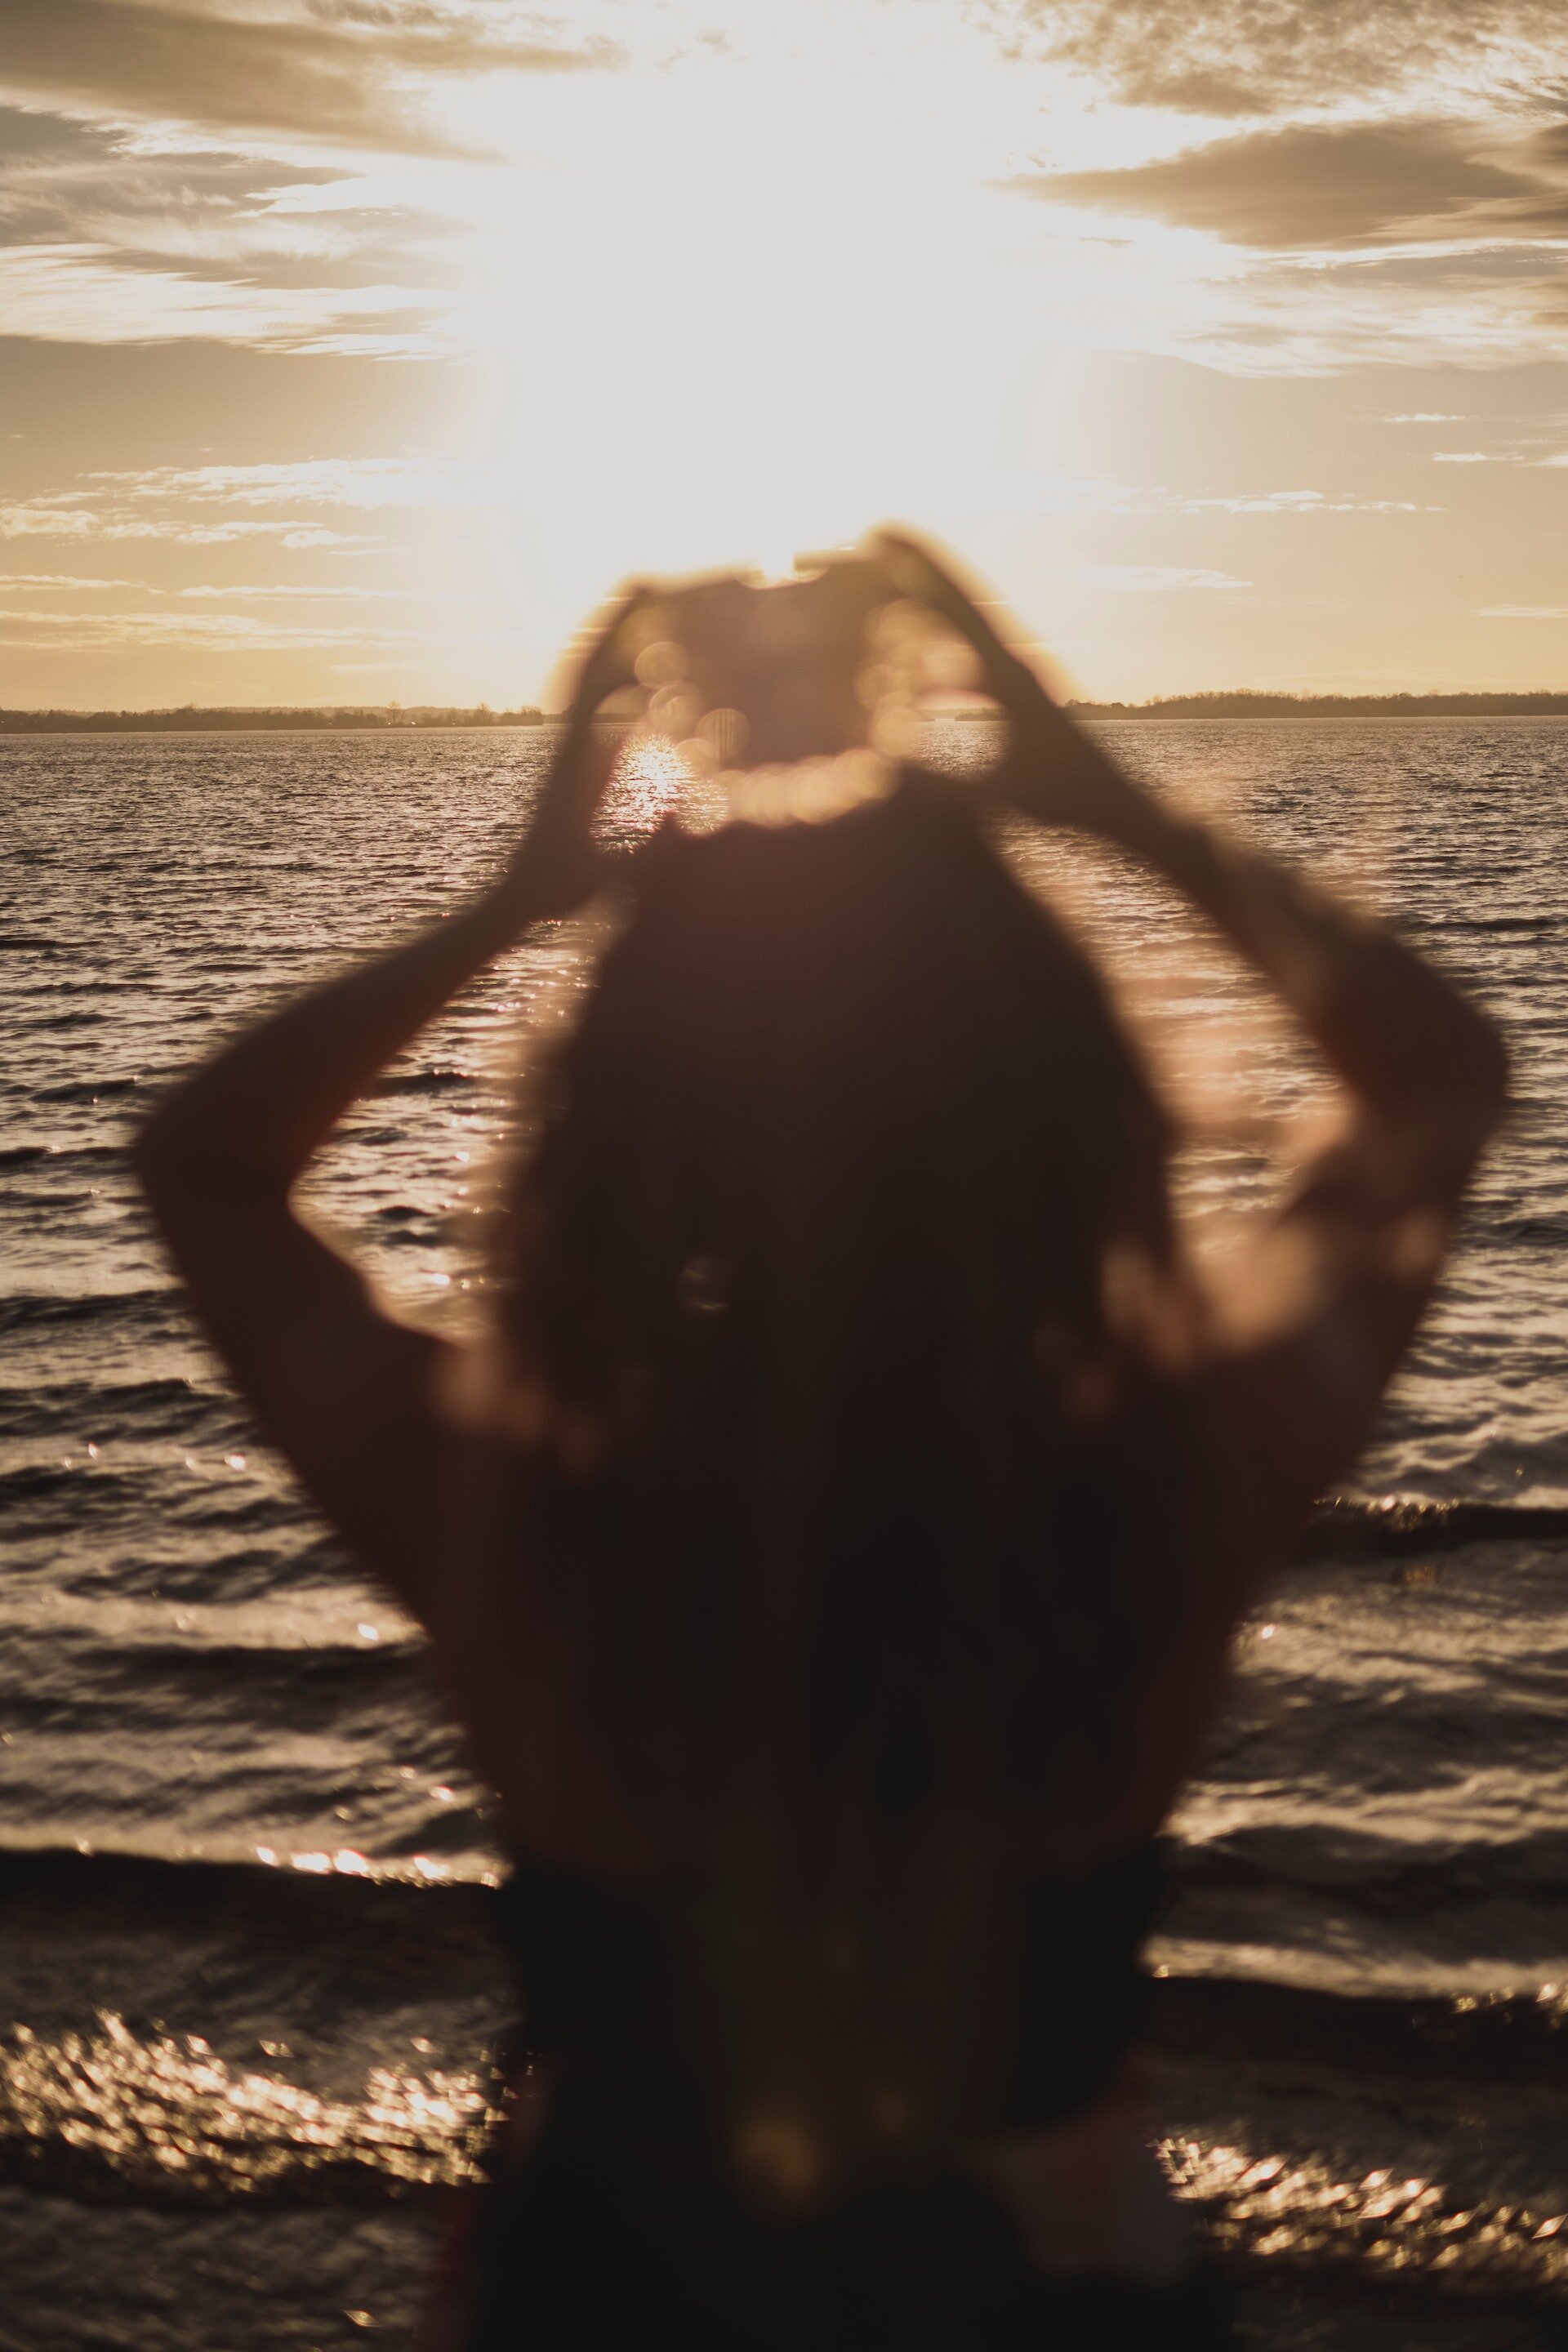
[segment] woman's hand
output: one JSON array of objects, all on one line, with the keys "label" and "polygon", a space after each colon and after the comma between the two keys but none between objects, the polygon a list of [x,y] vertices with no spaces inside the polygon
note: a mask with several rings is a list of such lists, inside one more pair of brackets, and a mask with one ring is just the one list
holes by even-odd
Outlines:
[{"label": "woman's hand", "polygon": [[1100,751],[1052,701],[1033,669],[1005,646],[983,610],[943,564],[920,542],[898,531],[877,532],[871,544],[902,593],[921,603],[955,631],[979,656],[984,688],[995,699],[1010,730],[1009,745],[989,782],[999,797],[1039,823],[1081,830],[1149,856],[1164,822],[1157,804]]},{"label": "woman's hand", "polygon": [[636,683],[625,626],[651,593],[639,583],[622,593],[584,659],[555,753],[530,824],[498,887],[497,897],[520,929],[536,919],[568,915],[591,897],[605,877],[605,858],[592,840],[592,823],[615,762],[618,743],[595,731],[594,721],[606,698]]}]

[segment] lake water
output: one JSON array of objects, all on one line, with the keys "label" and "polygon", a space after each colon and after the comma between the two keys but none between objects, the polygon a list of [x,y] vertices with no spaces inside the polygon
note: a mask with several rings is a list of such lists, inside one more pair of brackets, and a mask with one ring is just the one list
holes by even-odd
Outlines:
[{"label": "lake water", "polygon": [[[440,2186],[468,2175],[489,2084],[484,2053],[507,2008],[483,1914],[498,1858],[482,1801],[428,1689],[413,1629],[347,1563],[262,1448],[188,1320],[120,1156],[128,1126],[167,1078],[263,1005],[445,907],[493,870],[540,781],[547,731],[0,740],[0,1496],[8,1570],[0,1591],[0,2225],[8,2282],[0,2347],[245,2352],[397,2339],[407,2325]],[[1496,1013],[1515,1048],[1517,1112],[1479,1181],[1461,1246],[1361,1473],[1242,1635],[1231,1713],[1178,1819],[1174,1897],[1155,1958],[1168,2164],[1240,2279],[1258,2345],[1544,2347],[1568,2324],[1568,722],[1506,720],[1143,723],[1099,730],[1132,768],[1373,902]],[[405,1301],[456,1322],[483,1311],[479,1218],[520,1055],[585,983],[583,938],[564,928],[523,947],[474,987],[349,1118],[312,1183],[321,1208]],[[1205,1120],[1182,1171],[1195,1246],[1223,1255],[1275,1189],[1268,1154],[1309,1119],[1321,1080],[1261,993],[1161,894],[1036,835],[1015,852],[1103,950],[1170,1085]],[[984,730],[948,728],[932,754],[962,764]]]}]

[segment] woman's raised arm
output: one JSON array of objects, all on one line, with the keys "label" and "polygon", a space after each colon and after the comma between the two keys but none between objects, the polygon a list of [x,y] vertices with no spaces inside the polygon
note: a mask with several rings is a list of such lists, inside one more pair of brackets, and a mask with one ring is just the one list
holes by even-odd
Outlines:
[{"label": "woman's raised arm", "polygon": [[1337,1136],[1303,1168],[1290,1199],[1226,1286],[1240,1312],[1218,1319],[1217,1343],[1204,1372],[1212,1423],[1233,1471],[1232,1495],[1249,1524],[1237,1559],[1267,1555],[1290,1540],[1325,1483],[1349,1467],[1430,1295],[1467,1182],[1503,1110],[1509,1061],[1497,1028],[1392,931],[1268,858],[1169,812],[1136,784],[1051,701],[1031,669],[1006,648],[965,592],[915,542],[885,538],[881,552],[907,586],[969,639],[1013,731],[998,785],[1014,805],[1043,823],[1079,829],[1131,853],[1184,892],[1279,992],[1344,1086],[1347,1112]]},{"label": "woman's raised arm", "polygon": [[612,755],[592,729],[594,710],[621,681],[615,647],[624,605],[590,656],[533,824],[500,881],[476,900],[420,935],[298,999],[251,1028],[174,1088],[153,1113],[133,1146],[133,1162],[199,1318],[267,1433],[356,1552],[426,1622],[441,1609],[436,1579],[444,1429],[432,1397],[442,1342],[388,1313],[363,1276],[298,1214],[291,1188],[334,1125],[381,1069],[489,961],[535,920],[565,913],[589,895],[598,873],[587,826]]}]

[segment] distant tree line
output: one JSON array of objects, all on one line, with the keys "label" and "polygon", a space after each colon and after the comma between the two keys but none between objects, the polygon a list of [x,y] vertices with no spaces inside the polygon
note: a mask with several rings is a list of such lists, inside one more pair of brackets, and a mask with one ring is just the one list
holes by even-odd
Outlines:
[{"label": "distant tree line", "polygon": [[1079,717],[1142,719],[1221,718],[1509,716],[1568,715],[1568,691],[1414,693],[1361,696],[1290,694],[1236,690],[1162,697],[1142,703],[1070,701],[1066,707]]},{"label": "distant tree line", "polygon": [[542,723],[546,714],[532,706],[498,712],[482,704],[470,709],[454,707],[212,708],[184,706],[174,709],[133,711],[24,710],[0,709],[0,734],[58,732],[285,731],[388,730],[534,726]]},{"label": "distant tree line", "polygon": [[[288,731],[527,727],[543,724],[550,715],[533,706],[496,711],[482,704],[472,709],[430,706],[200,708],[110,711],[0,709],[0,735],[58,732]],[[1568,691],[1364,695],[1295,695],[1240,689],[1161,697],[1140,703],[1073,699],[1065,706],[1077,717],[1131,719],[1405,717],[1568,716]],[[969,706],[941,714],[952,719],[983,720],[994,716],[989,707]]]}]

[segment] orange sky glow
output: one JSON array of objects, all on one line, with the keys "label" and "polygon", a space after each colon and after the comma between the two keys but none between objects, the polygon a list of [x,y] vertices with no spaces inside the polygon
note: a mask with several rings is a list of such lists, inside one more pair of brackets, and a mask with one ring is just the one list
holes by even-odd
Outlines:
[{"label": "orange sky glow", "polygon": [[895,517],[938,534],[994,585],[1070,691],[1130,698],[1210,686],[1341,691],[1568,686],[1568,124],[1554,0],[577,0],[563,11],[472,0],[0,0],[0,704],[66,706],[538,700],[563,641],[619,576],[738,562],[773,567]]}]

